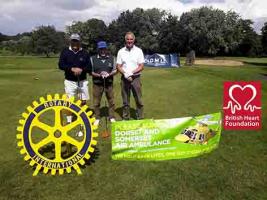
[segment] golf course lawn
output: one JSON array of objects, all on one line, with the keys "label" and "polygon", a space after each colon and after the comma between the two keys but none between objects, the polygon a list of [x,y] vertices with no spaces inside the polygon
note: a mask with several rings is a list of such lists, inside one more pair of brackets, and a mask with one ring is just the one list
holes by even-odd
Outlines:
[{"label": "golf course lawn", "polygon": [[[267,59],[233,58],[237,60],[244,60],[245,64],[241,66],[205,66],[185,67],[173,69],[145,68],[142,76],[143,92],[143,98],[146,118],[163,119],[200,115],[222,111],[223,91],[223,81],[245,81],[260,80],[262,84],[262,119],[263,125],[261,131],[222,131],[222,135],[219,148],[208,154],[195,158],[177,160],[152,162],[132,161],[111,161],[111,139],[98,138],[97,150],[94,156],[94,162],[81,168],[83,175],[79,176],[74,172],[60,176],[45,175],[40,172],[37,177],[32,177],[33,170],[29,163],[24,161],[17,145],[16,128],[23,112],[35,100],[39,100],[39,97],[57,93],[63,94],[64,90],[63,79],[63,72],[57,69],[57,58],[21,57],[0,57],[0,88],[1,94],[0,103],[1,107],[0,120],[0,199],[32,200],[87,200],[128,200],[143,200],[214,199],[267,199],[267,114],[266,110],[267,104]],[[120,119],[120,114],[122,102],[120,92],[120,76],[117,75],[114,83],[117,120]],[[103,131],[104,116],[98,131]],[[131,104],[134,109],[134,102],[132,97]],[[90,77],[90,94],[92,84]]]}]

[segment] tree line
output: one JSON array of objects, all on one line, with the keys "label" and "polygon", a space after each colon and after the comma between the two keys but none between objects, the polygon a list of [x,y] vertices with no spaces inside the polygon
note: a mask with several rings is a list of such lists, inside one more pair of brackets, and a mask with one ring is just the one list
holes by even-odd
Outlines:
[{"label": "tree line", "polygon": [[124,36],[126,32],[131,31],[135,33],[137,45],[141,47],[145,53],[179,53],[183,55],[194,49],[197,55],[206,56],[260,56],[267,55],[267,21],[263,27],[259,35],[252,28],[253,20],[242,19],[239,14],[233,11],[224,12],[224,11],[210,7],[202,7],[184,13],[179,17],[166,11],[155,8],[146,10],[138,8],[132,11],[127,10],[121,13],[118,18],[114,20],[108,25],[101,20],[93,18],[84,22],[78,21],[66,27],[66,32],[57,31],[54,26],[41,26],[29,33],[24,33],[13,36],[7,36],[0,33],[0,48],[22,54],[43,54],[47,56],[59,53],[67,44],[67,38],[72,33],[78,33],[82,36],[83,47],[93,53],[96,51],[96,43],[100,40],[106,40],[109,44],[110,51],[114,54],[124,45]]}]

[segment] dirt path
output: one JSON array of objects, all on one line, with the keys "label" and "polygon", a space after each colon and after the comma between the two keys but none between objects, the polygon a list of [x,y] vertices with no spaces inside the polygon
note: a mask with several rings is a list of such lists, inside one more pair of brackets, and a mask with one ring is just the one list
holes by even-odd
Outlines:
[{"label": "dirt path", "polygon": [[196,60],[195,63],[195,64],[202,65],[209,65],[224,66],[240,66],[244,65],[243,62],[239,61],[228,60],[224,60],[208,59],[198,59],[200,60]]}]

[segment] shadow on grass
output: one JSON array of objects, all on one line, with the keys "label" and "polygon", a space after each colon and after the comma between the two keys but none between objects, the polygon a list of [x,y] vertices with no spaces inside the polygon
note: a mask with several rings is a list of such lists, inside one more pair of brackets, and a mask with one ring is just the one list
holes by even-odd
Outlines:
[{"label": "shadow on grass", "polygon": [[87,161],[85,158],[85,165],[81,165],[80,167],[84,169],[85,168],[87,167],[85,166],[89,166],[95,163],[95,161],[99,158],[100,152],[98,148],[96,147],[94,147],[95,149],[93,153],[89,155],[91,156],[90,157]]},{"label": "shadow on grass", "polygon": [[[53,144],[49,144],[39,150],[39,153],[44,156],[48,159],[53,160],[55,157],[55,145]],[[71,157],[78,152],[77,151],[73,150],[72,144],[69,151],[67,148],[68,148],[66,143],[64,143],[61,145],[65,147],[65,149],[60,153],[63,155],[61,155],[63,159],[67,159]],[[96,147],[94,147],[94,152],[90,154],[91,157],[87,160],[85,160],[87,165],[92,162],[96,162],[95,161],[99,156],[99,149]],[[48,154],[51,153],[50,155],[44,155],[48,153]],[[70,152],[71,150],[71,154]]]},{"label": "shadow on grass", "polygon": [[[108,107],[107,106],[105,107],[101,107],[100,110],[100,117],[109,117]],[[121,120],[122,118],[123,107],[119,107],[115,109],[115,112],[120,116]],[[130,116],[135,119],[137,118],[136,114],[136,110],[132,108],[130,108]]]},{"label": "shadow on grass", "polygon": [[[53,144],[49,144],[47,145],[46,145],[39,150],[39,153],[47,158],[51,160],[55,158],[55,145]],[[44,155],[48,153],[52,153],[49,155]]]},{"label": "shadow on grass", "polygon": [[[85,163],[84,165],[78,164],[81,169],[85,169],[86,167],[91,165],[94,164],[99,157],[100,153],[99,149],[96,147],[93,148],[95,149],[93,153],[90,153],[90,158],[88,159],[84,159]],[[54,152],[54,145],[48,145],[44,148],[42,148],[42,153],[53,152]],[[64,156],[61,158],[66,159],[71,158],[68,156]],[[47,158],[52,160],[56,157],[52,156],[51,157]],[[33,172],[36,168],[36,167],[35,165],[33,168]],[[43,166],[40,171],[41,171],[45,168]]]},{"label": "shadow on grass", "polygon": [[100,117],[109,117],[108,108],[108,106],[104,106],[100,108]]},{"label": "shadow on grass", "polygon": [[267,67],[267,63],[256,62],[252,62],[244,61],[244,64],[255,65],[256,66],[260,66]]},{"label": "shadow on grass", "polygon": [[267,80],[267,73],[261,73],[259,74],[263,76],[263,79]]},{"label": "shadow on grass", "polygon": [[[130,115],[132,118],[137,119],[136,112],[136,110],[132,108],[130,108]],[[115,112],[119,114],[118,115],[122,118],[123,107],[119,107],[115,109]]]}]

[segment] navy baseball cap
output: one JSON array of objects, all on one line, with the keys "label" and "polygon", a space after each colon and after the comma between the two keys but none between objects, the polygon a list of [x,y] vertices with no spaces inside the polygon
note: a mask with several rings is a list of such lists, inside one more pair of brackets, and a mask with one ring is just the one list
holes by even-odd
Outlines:
[{"label": "navy baseball cap", "polygon": [[107,43],[104,41],[99,41],[97,44],[97,48],[99,49],[103,48],[107,48]]}]

